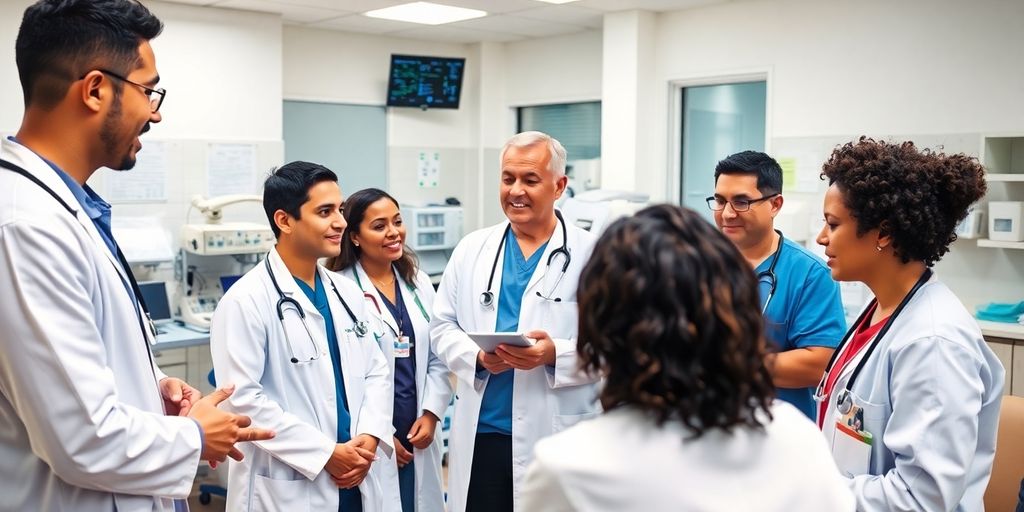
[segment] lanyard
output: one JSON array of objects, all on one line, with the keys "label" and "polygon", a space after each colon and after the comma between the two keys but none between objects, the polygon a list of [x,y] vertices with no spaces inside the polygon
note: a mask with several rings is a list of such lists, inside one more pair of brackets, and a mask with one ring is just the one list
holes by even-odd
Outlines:
[{"label": "lanyard", "polygon": [[[413,293],[414,301],[425,320],[429,323],[430,319],[421,301],[415,288],[408,282],[406,283],[407,290]],[[358,286],[362,289],[363,285],[359,276],[358,268],[353,267],[353,274]],[[382,315],[382,311],[375,301],[375,306]],[[402,320],[396,319],[397,323]]]},{"label": "lanyard", "polygon": [[[888,331],[898,316],[916,293],[932,276],[931,268],[926,270],[899,304],[893,313],[868,345],[863,356],[847,381],[841,394],[841,398],[849,394],[856,379],[883,337]],[[839,345],[833,353],[826,367],[825,373],[819,387],[822,393],[826,382],[838,357],[849,341],[859,325],[863,322],[868,313],[873,310],[872,305],[877,305],[877,299],[872,299],[872,303],[861,314],[853,325],[846,333]]]}]

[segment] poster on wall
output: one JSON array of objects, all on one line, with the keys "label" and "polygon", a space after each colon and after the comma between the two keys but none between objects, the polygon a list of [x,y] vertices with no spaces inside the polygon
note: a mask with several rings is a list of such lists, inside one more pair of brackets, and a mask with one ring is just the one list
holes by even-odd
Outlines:
[{"label": "poster on wall", "polygon": [[234,144],[211,143],[208,148],[207,157],[207,197],[212,198],[224,195],[237,194],[252,194],[256,192],[255,177],[256,173],[257,149],[255,144]]},{"label": "poster on wall", "polygon": [[144,150],[136,152],[136,162],[132,169],[125,171],[113,171],[106,168],[104,174],[105,191],[104,198],[112,204],[123,203],[161,202],[167,201],[168,164],[168,144],[161,141],[146,140]]},{"label": "poster on wall", "polygon": [[419,155],[417,168],[418,174],[418,183],[420,188],[436,188],[440,180],[440,157],[438,152],[420,152]]}]

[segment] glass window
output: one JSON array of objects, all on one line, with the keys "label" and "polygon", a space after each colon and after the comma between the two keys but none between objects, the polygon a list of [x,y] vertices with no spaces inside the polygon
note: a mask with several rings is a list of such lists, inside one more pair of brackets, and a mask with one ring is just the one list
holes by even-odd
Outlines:
[{"label": "glass window", "polygon": [[601,156],[601,102],[578,103],[558,104],[524,107],[518,108],[518,132],[536,130],[548,134],[560,141],[566,149],[568,160],[593,159]]}]

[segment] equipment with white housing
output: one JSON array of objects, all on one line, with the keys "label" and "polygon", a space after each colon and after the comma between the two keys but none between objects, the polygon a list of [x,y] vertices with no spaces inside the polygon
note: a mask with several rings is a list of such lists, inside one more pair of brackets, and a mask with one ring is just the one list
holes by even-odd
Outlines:
[{"label": "equipment with white housing", "polygon": [[580,193],[573,197],[567,197],[562,200],[559,206],[565,221],[598,235],[615,219],[633,214],[647,205],[649,200],[649,195],[635,192],[620,191],[597,189]]},{"label": "equipment with white housing", "polygon": [[454,248],[462,237],[463,223],[463,208],[459,206],[410,206],[402,205],[403,218],[406,228],[406,245],[418,255],[421,270],[432,276],[442,274],[448,260],[448,252]]},{"label": "equipment with white housing", "polygon": [[224,208],[229,205],[245,202],[262,203],[262,197],[255,195],[226,195],[210,199],[194,195],[191,206],[206,216],[206,224],[185,224],[181,231],[182,249],[179,254],[179,264],[176,270],[180,285],[177,303],[180,319],[186,323],[199,328],[208,329],[215,309],[226,287],[206,278],[195,266],[189,266],[188,253],[203,256],[233,256],[239,263],[250,264],[271,250],[276,242],[273,232],[266,223],[242,222],[222,222]]},{"label": "equipment with white housing", "polygon": [[194,254],[205,255],[218,255],[264,253],[269,251],[275,244],[275,238],[271,229],[265,224],[246,222],[221,223],[223,207],[236,203],[251,201],[261,203],[263,199],[257,195],[227,195],[207,200],[198,195],[192,198],[192,206],[205,215],[207,220],[206,224],[185,224],[181,230],[182,245],[185,250]]}]

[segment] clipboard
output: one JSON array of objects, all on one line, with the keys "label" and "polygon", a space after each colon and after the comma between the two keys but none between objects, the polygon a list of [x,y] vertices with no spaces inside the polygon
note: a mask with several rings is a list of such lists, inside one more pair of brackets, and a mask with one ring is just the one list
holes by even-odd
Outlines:
[{"label": "clipboard", "polygon": [[519,333],[497,332],[499,333],[475,333],[471,332],[466,334],[486,353],[494,353],[499,345],[503,344],[520,347],[531,347],[535,342],[535,340],[528,338],[523,334]]}]

